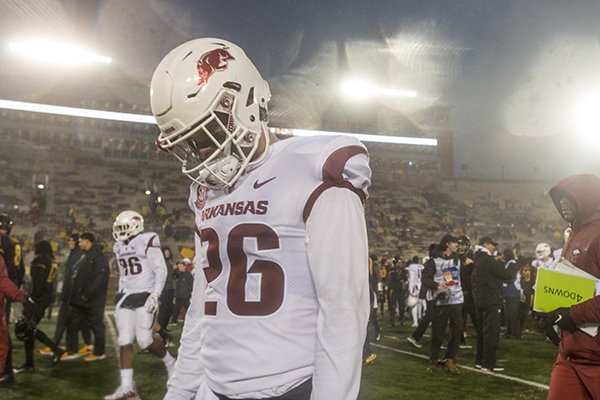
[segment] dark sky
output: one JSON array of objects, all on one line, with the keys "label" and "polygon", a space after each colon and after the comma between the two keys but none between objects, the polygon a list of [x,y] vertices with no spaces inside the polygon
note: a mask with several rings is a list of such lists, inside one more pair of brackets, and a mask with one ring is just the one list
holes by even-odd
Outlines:
[{"label": "dark sky", "polygon": [[[507,177],[527,176],[534,168],[549,171],[548,176],[574,171],[600,172],[599,164],[582,165],[582,139],[573,132],[572,108],[586,92],[600,90],[600,0],[404,0],[267,1],[253,0],[218,1],[180,0],[26,0],[18,1],[0,0],[0,36],[4,42],[17,35],[50,34],[73,37],[111,55],[115,61],[112,66],[142,82],[149,81],[154,68],[167,52],[182,42],[201,36],[213,36],[230,40],[244,48],[276,93],[294,93],[307,115],[321,107],[318,98],[335,95],[340,78],[348,74],[366,76],[381,86],[400,87],[416,90],[420,95],[411,103],[387,99],[376,99],[377,106],[389,112],[415,113],[432,105],[450,107],[455,143],[456,164],[467,163],[471,173],[484,177],[498,177],[502,166]],[[562,159],[560,164],[547,159]]]}]

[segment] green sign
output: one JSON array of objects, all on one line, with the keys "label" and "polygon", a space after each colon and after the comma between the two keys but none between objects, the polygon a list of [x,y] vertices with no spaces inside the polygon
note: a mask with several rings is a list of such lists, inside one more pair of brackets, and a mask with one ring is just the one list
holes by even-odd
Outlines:
[{"label": "green sign", "polygon": [[537,270],[536,289],[533,307],[535,311],[550,312],[561,307],[569,307],[587,300],[595,296],[595,281],[591,279],[566,274],[550,270],[540,268]]}]

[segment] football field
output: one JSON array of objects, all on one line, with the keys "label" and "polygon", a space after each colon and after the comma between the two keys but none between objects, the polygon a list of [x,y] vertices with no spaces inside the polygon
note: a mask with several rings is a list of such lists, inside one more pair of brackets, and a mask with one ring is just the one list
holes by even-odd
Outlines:
[{"label": "football field", "polygon": [[[483,373],[473,367],[475,341],[473,337],[467,338],[467,343],[474,348],[460,350],[458,358],[461,374],[457,376],[451,375],[441,368],[433,375],[425,373],[430,343],[429,331],[422,341],[423,349],[417,349],[405,340],[412,330],[408,321],[404,326],[390,327],[386,319],[380,321],[383,332],[380,342],[372,342],[372,347],[378,356],[375,363],[363,369],[360,400],[407,399],[545,399],[551,370],[557,349],[529,326],[530,332],[525,332],[521,340],[501,340],[498,352],[498,363],[507,368],[502,374]],[[118,359],[114,339],[115,330],[112,317],[107,314],[107,359],[87,364],[80,359],[61,363],[54,368],[50,368],[50,358],[35,354],[36,372],[17,375],[15,383],[11,386],[0,389],[0,400],[55,399],[59,400],[82,399],[102,399],[104,395],[112,393],[119,384]],[[137,353],[134,375],[140,397],[144,400],[162,399],[165,392],[166,372],[162,363],[149,353]],[[23,343],[15,340],[13,335],[13,356],[15,367],[24,361]],[[40,328],[52,337],[54,330],[54,319],[40,323]],[[170,326],[175,338],[171,353],[176,353],[181,325]],[[42,345],[36,343],[36,350]]]}]

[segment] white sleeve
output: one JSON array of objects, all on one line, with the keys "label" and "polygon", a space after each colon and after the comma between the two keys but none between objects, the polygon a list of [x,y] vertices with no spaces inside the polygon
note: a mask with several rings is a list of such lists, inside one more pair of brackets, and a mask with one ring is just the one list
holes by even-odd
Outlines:
[{"label": "white sleeve", "polygon": [[167,268],[165,260],[162,252],[160,248],[156,247],[148,247],[147,253],[148,259],[152,265],[155,277],[154,284],[154,288],[153,292],[161,293],[164,287],[166,281],[167,275]]},{"label": "white sleeve", "polygon": [[[199,272],[195,276],[190,306],[186,315],[174,373],[167,383],[168,390],[164,398],[166,400],[189,400],[193,399],[204,400],[218,400],[206,385],[204,367],[200,361],[201,337],[200,323],[204,313],[204,295],[207,284],[204,274],[200,266],[196,264],[195,269],[200,268]],[[200,254],[200,242],[196,234],[195,240],[196,244],[196,254]]]},{"label": "white sleeve", "polygon": [[367,234],[363,207],[359,197],[353,192],[345,188],[334,187],[325,191],[317,200],[307,221],[307,240],[309,264],[319,304],[317,328],[318,341],[313,382],[312,400],[355,400],[358,395],[361,380],[362,354],[369,314],[368,257]]}]

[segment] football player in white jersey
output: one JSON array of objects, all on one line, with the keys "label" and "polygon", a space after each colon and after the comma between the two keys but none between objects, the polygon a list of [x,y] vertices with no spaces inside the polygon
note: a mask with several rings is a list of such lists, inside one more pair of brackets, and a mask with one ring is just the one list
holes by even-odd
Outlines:
[{"label": "football player in white jersey", "polygon": [[189,205],[195,214],[197,270],[191,304],[185,323],[174,375],[169,379],[166,399],[247,399],[344,400],[357,398],[361,374],[361,356],[369,313],[368,262],[367,238],[363,204],[366,198],[371,175],[366,148],[355,138],[335,136],[296,137],[280,141],[267,128],[267,103],[270,97],[269,87],[242,49],[226,40],[203,38],[184,43],[169,53],[157,67],[151,82],[151,107],[161,131],[157,143],[160,148],[173,154],[182,162],[182,172],[191,179]]},{"label": "football player in white jersey", "polygon": [[176,361],[166,350],[162,341],[153,338],[152,331],[159,303],[159,298],[167,276],[167,267],[160,246],[158,235],[153,232],[144,232],[143,219],[139,212],[128,210],[120,213],[113,224],[113,236],[116,242],[113,248],[119,267],[119,287],[115,300],[115,316],[118,333],[118,343],[120,347],[120,368],[121,384],[113,394],[104,397],[105,400],[138,399],[133,377],[134,351],[132,342],[137,341],[139,347],[159,357],[163,362],[170,375]]},{"label": "football player in white jersey", "polygon": [[417,327],[419,321],[423,316],[426,309],[426,303],[424,299],[419,299],[419,295],[421,287],[421,282],[422,272],[424,268],[424,265],[420,264],[418,256],[414,256],[406,269],[408,274],[409,307],[411,308],[411,314],[413,321],[412,327]]},{"label": "football player in white jersey", "polygon": [[535,253],[536,255],[536,259],[532,261],[531,266],[537,269],[549,269],[554,263],[554,259],[552,256],[552,252],[551,248],[549,244],[544,242],[540,242],[536,247]]}]

